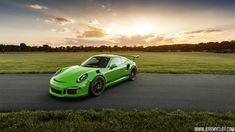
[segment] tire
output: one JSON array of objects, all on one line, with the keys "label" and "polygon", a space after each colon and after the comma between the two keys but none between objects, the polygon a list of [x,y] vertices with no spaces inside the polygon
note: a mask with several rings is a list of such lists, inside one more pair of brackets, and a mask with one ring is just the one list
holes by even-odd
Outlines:
[{"label": "tire", "polygon": [[105,88],[105,80],[102,76],[98,76],[94,78],[90,84],[89,94],[93,96],[98,96],[102,94]]},{"label": "tire", "polygon": [[129,76],[129,80],[134,81],[136,78],[137,73],[137,69],[135,68],[136,67],[132,68]]}]

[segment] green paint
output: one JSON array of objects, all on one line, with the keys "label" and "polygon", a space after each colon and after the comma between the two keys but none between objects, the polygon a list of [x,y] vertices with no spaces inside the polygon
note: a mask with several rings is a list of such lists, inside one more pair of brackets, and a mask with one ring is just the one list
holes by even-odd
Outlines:
[{"label": "green paint", "polygon": [[[80,66],[77,65],[63,68],[61,69],[51,78],[50,83],[49,93],[55,96],[60,97],[74,97],[85,96],[89,94],[90,83],[94,80],[95,77],[100,76],[104,77],[105,81],[105,86],[108,87],[114,84],[121,82],[121,81],[129,79],[132,68],[136,68],[136,63],[131,60],[121,56],[115,55],[103,54],[101,55],[96,55],[88,59],[89,60],[95,58],[103,58],[107,59],[107,63],[105,66],[101,67],[98,66],[98,63],[89,63],[92,64],[96,64],[94,65],[83,65],[88,61],[86,61]],[[87,74],[87,76],[85,80],[79,82],[77,81],[81,76]],[[75,89],[76,93],[68,93],[68,89]]]}]

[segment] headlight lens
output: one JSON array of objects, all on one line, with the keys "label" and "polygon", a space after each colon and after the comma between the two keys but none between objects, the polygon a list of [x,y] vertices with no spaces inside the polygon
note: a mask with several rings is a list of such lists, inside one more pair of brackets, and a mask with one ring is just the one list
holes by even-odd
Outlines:
[{"label": "headlight lens", "polygon": [[55,76],[59,74],[60,72],[61,74],[62,69],[58,70],[54,75]]},{"label": "headlight lens", "polygon": [[87,73],[86,73],[82,75],[78,78],[77,79],[76,81],[79,83],[87,79],[88,75]]}]

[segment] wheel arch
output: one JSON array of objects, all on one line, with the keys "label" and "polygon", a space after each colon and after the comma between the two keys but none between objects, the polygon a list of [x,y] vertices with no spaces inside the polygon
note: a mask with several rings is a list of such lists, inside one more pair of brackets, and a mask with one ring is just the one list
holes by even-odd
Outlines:
[{"label": "wheel arch", "polygon": [[106,87],[106,81],[105,77],[101,74],[97,74],[89,83],[88,89],[88,93],[89,95],[93,95],[94,97],[94,94],[92,94],[91,89],[92,83],[95,78],[100,77],[104,79],[104,90]]},{"label": "wheel arch", "polygon": [[102,74],[97,74],[90,80],[89,87],[90,88],[92,82],[95,78],[99,76],[103,78],[105,82],[106,85],[106,80],[107,80],[105,76]]},{"label": "wheel arch", "polygon": [[129,71],[130,72],[133,70],[131,69],[136,69],[136,72],[138,70],[136,65],[132,65]]}]

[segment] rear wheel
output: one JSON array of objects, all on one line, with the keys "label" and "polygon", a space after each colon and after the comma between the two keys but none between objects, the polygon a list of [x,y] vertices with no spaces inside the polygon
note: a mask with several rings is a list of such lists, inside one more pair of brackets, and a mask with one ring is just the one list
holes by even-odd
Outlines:
[{"label": "rear wheel", "polygon": [[129,80],[134,81],[136,79],[137,69],[136,68],[132,68],[132,69],[129,76]]},{"label": "rear wheel", "polygon": [[98,96],[102,94],[105,88],[105,80],[102,76],[98,76],[96,77],[95,77],[92,81],[90,85],[90,94],[94,96]]}]

